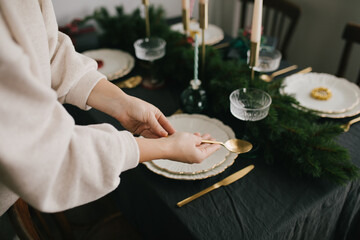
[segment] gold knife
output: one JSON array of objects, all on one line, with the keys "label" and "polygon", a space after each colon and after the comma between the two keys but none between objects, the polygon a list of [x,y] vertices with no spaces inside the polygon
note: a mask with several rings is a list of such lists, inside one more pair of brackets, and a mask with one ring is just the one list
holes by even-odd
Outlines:
[{"label": "gold knife", "polygon": [[207,193],[222,186],[226,186],[234,182],[243,177],[248,173],[254,168],[254,165],[250,165],[229,176],[224,179],[205,189],[196,194],[193,195],[177,203],[177,207],[181,207],[190,202]]}]

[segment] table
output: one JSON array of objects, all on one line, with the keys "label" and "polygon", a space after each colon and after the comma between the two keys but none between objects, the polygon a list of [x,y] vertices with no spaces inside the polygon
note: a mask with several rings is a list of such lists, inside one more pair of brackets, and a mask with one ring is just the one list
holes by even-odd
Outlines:
[{"label": "table", "polygon": [[[325,180],[291,176],[285,169],[265,164],[262,158],[248,159],[239,157],[232,166],[219,175],[203,180],[187,181],[168,179],[152,172],[142,165],[121,174],[121,182],[115,193],[119,206],[126,216],[146,239],[285,239],[359,239],[360,215],[360,180],[354,181],[342,186],[336,185]],[[152,103],[163,111],[165,115],[172,115],[179,107],[179,98],[170,89],[146,90],[139,87],[125,90],[128,94],[136,96]],[[242,179],[230,185],[211,192],[181,208],[176,207],[177,202],[213,184],[249,164],[254,164],[256,168]],[[360,168],[360,150],[358,146],[360,139],[360,124],[352,126],[349,132],[339,136],[338,140],[341,145],[349,149],[352,161]],[[93,109],[88,112],[93,122],[107,122],[122,130],[121,125],[114,119]],[[219,117],[224,123],[232,127],[236,134],[238,121],[230,115]]]},{"label": "table", "polygon": [[[257,240],[268,239],[280,240],[299,239],[360,239],[360,180],[354,181],[342,186],[324,180],[301,177],[293,177],[285,170],[279,167],[266,165],[261,157],[253,159],[239,157],[232,166],[219,175],[204,180],[186,181],[168,179],[152,172],[142,165],[121,174],[121,183],[114,193],[120,208],[127,217],[146,239],[253,239]],[[154,90],[148,90],[138,87],[125,90],[128,94],[139,97],[155,105],[166,115],[171,115],[180,107],[179,92],[165,88]],[[249,164],[255,164],[255,169],[239,181],[211,192],[181,208],[176,207],[177,202],[206,188]],[[353,162],[360,168],[360,150],[357,145],[360,141],[360,123],[351,127],[350,131],[339,136],[338,140],[341,145],[348,148]],[[98,111],[93,109],[88,112],[82,112],[68,106],[69,110],[75,118],[77,124],[86,124],[107,122],[122,130],[122,126],[114,119]],[[238,134],[240,127],[239,121],[229,114],[221,116],[215,116],[228,125]]]}]

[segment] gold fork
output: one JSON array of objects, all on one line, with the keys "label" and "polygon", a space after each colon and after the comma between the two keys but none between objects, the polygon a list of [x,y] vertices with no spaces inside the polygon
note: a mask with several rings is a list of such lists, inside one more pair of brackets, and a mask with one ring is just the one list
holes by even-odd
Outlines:
[{"label": "gold fork", "polygon": [[352,120],[345,124],[343,124],[339,127],[343,128],[344,132],[348,132],[350,128],[351,125],[355,123],[360,121],[360,117],[359,117],[352,119]]}]

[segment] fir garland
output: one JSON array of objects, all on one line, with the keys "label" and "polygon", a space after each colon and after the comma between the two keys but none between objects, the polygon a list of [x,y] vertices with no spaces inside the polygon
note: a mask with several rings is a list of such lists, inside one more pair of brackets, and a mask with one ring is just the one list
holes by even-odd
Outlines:
[{"label": "fir garland", "polygon": [[[359,170],[351,161],[348,151],[337,143],[335,139],[342,131],[339,125],[332,122],[319,121],[319,117],[311,112],[300,111],[291,105],[299,103],[292,97],[280,94],[281,80],[270,83],[266,83],[257,78],[250,82],[250,69],[242,62],[235,60],[225,60],[219,50],[207,46],[206,51],[205,82],[205,87],[211,102],[211,111],[216,113],[229,112],[229,96],[232,91],[238,88],[253,87],[261,89],[269,93],[273,99],[268,116],[264,119],[253,124],[250,130],[250,135],[260,143],[264,158],[269,165],[275,163],[284,165],[293,174],[310,176],[316,178],[324,177],[338,183],[345,183],[350,180],[356,179],[359,175]],[[158,78],[166,79],[170,85],[176,86],[180,90],[188,86],[189,79],[192,79],[194,50],[184,36],[176,32],[172,32],[165,20],[164,9],[150,7],[149,12],[152,35],[164,38],[167,43],[166,53],[165,57],[154,62],[155,72]],[[133,42],[137,39],[145,36],[145,23],[140,15],[140,11],[136,10],[131,14],[125,14],[121,5],[116,10],[116,15],[111,17],[104,7],[96,11],[84,20],[94,19],[102,31],[100,38],[101,47],[119,48],[134,54]]]}]

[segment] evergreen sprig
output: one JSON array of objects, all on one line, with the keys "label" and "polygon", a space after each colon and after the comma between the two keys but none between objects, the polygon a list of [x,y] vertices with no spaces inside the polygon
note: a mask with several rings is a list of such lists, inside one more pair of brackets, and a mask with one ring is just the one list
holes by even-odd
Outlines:
[{"label": "evergreen sprig", "polygon": [[[338,123],[319,121],[319,117],[313,113],[302,111],[292,106],[299,103],[291,96],[280,94],[279,89],[282,81],[276,81],[273,83],[264,83],[259,78],[255,79],[249,83],[249,73],[246,73],[239,77],[225,80],[233,84],[224,83],[224,79],[220,76],[211,79],[210,95],[215,94],[218,105],[215,110],[229,111],[229,104],[228,95],[235,89],[251,85],[267,92],[272,96],[272,104],[268,116],[263,120],[253,123],[250,131],[251,137],[257,140],[259,145],[262,146],[264,159],[270,164],[276,163],[281,164],[290,172],[295,175],[304,175],[311,176],[316,178],[325,177],[337,183],[344,183],[359,177],[359,170],[351,161],[348,151],[337,143],[334,139],[343,131]],[[236,69],[226,69],[233,72],[239,71],[239,67]]]},{"label": "evergreen sprig", "polygon": [[[212,107],[211,111],[219,113],[229,112],[229,96],[232,91],[239,88],[250,87],[262,89],[271,95],[272,101],[268,116],[264,119],[253,123],[249,133],[253,139],[257,139],[262,148],[265,161],[270,164],[281,164],[293,174],[310,176],[316,178],[325,177],[337,183],[344,183],[359,177],[359,170],[351,161],[348,151],[337,143],[335,139],[342,131],[339,125],[331,122],[321,121],[314,113],[302,111],[293,106],[299,103],[291,96],[280,94],[282,81],[277,80],[270,83],[263,82],[257,77],[250,82],[250,71],[248,67],[243,61],[233,60],[225,60],[219,51],[207,45],[206,50],[205,76],[200,75],[200,79],[205,79],[204,84]],[[183,89],[189,85],[189,81],[193,76],[193,67],[194,51],[190,44],[184,36],[176,32],[171,31],[165,20],[164,9],[150,7],[149,12],[152,36],[159,36],[167,41],[166,54],[162,59],[155,61],[154,68],[158,78],[166,80],[170,86],[175,86],[179,89]],[[94,19],[101,29],[101,47],[119,48],[134,54],[133,42],[139,38],[145,37],[145,23],[138,10],[126,15],[120,5],[116,10],[116,16],[110,16],[105,7],[98,10],[84,20]]]}]

